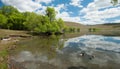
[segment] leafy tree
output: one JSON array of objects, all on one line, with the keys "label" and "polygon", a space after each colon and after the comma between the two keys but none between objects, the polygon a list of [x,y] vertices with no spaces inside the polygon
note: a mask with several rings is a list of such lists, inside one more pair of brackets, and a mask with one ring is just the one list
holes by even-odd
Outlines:
[{"label": "leafy tree", "polygon": [[51,26],[52,24],[51,31],[54,32],[59,32],[60,30],[60,29],[56,21],[52,22]]},{"label": "leafy tree", "polygon": [[18,30],[27,30],[37,33],[52,33],[61,32],[64,28],[64,21],[62,19],[58,19],[58,20],[54,17],[56,17],[56,13],[54,9],[54,8],[47,7],[46,11],[46,15],[39,15],[35,13],[31,12],[24,12],[22,13],[20,12],[15,8],[11,6],[4,6],[0,8],[0,19],[1,17],[0,23],[0,27],[9,29]]},{"label": "leafy tree", "polygon": [[60,17],[57,22],[59,27],[60,27],[61,30],[63,30],[65,26],[64,27],[64,22]]},{"label": "leafy tree", "polygon": [[7,22],[7,18],[2,14],[0,14],[0,28],[3,28],[4,26]]},{"label": "leafy tree", "polygon": [[9,15],[8,24],[12,24],[11,25],[10,29],[18,30],[22,30],[26,28],[24,27],[23,23],[25,22],[25,18],[23,14],[19,13],[16,13],[12,14],[10,17]]},{"label": "leafy tree", "polygon": [[1,11],[2,9],[1,13],[6,16],[8,16],[14,13],[19,13],[19,11],[15,8],[11,6],[2,6],[4,7],[0,8]]},{"label": "leafy tree", "polygon": [[[32,12],[32,13],[30,13],[30,15],[27,16],[26,18],[26,22],[24,24],[27,27],[27,29],[31,31],[37,30],[38,28],[35,27],[37,27],[41,25],[41,19],[42,19],[42,16],[38,15]],[[36,28],[36,29],[35,28]],[[39,29],[40,29],[40,28]]]},{"label": "leafy tree", "polygon": [[48,7],[47,7],[46,11],[46,15],[49,17],[50,21],[51,22],[55,20],[56,13],[54,8]]}]

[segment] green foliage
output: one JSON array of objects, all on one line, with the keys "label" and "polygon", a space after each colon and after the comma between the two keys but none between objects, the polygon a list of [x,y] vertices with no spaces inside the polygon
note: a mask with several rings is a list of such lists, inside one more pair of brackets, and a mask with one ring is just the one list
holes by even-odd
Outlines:
[{"label": "green foliage", "polygon": [[77,28],[77,32],[80,32],[80,28]]},{"label": "green foliage", "polygon": [[65,32],[69,32],[69,28],[65,26],[63,30]]},{"label": "green foliage", "polygon": [[0,64],[0,69],[8,69],[7,63],[3,62],[1,63]]},{"label": "green foliage", "polygon": [[0,62],[0,69],[7,69],[7,64],[5,59],[6,57],[7,54],[8,56],[8,51],[7,50],[4,50],[0,51],[0,58],[4,59],[2,60],[4,61]]},{"label": "green foliage", "polygon": [[89,28],[89,32],[96,32],[100,30],[101,29],[93,28]]},{"label": "green foliage", "polygon": [[35,13],[31,12],[24,12],[22,13],[20,12],[15,8],[11,6],[2,6],[4,7],[0,8],[0,14],[1,12],[0,16],[1,20],[0,21],[0,27],[3,28],[11,29],[16,30],[27,30],[37,33],[52,33],[61,32],[64,28],[64,22],[61,18],[57,20],[55,17],[56,17],[56,10],[55,12],[54,8],[47,7],[46,11],[46,15],[39,15]]},{"label": "green foliage", "polygon": [[2,14],[0,14],[0,28],[3,28],[4,26],[7,22],[7,18]]},{"label": "green foliage", "polygon": [[16,13],[12,14],[10,17],[9,15],[8,23],[10,27],[9,28],[9,29],[18,30],[23,30],[24,28],[23,22],[25,22],[24,16],[20,13]]},{"label": "green foliage", "polygon": [[92,32],[92,28],[87,29],[90,31],[88,32]]},{"label": "green foliage", "polygon": [[1,51],[0,52],[0,56],[5,58],[5,56],[9,53],[5,50]]},{"label": "green foliage", "polygon": [[8,16],[14,13],[19,13],[19,11],[15,8],[11,6],[4,6],[0,8],[2,14],[6,16]]},{"label": "green foliage", "polygon": [[28,30],[33,31],[34,31],[36,27],[40,25],[41,16],[38,15],[34,13],[30,13],[30,14],[26,16],[26,22],[24,22],[24,24],[27,28]]},{"label": "green foliage", "polygon": [[63,31],[66,32],[72,33],[76,32],[80,32],[80,28],[70,27],[64,27]]},{"label": "green foliage", "polygon": [[69,32],[75,32],[77,30],[73,27],[69,27]]},{"label": "green foliage", "polygon": [[60,17],[57,22],[60,29],[64,29],[65,25],[64,27],[64,22]]},{"label": "green foliage", "polygon": [[55,19],[56,13],[54,8],[48,7],[47,6],[46,12],[46,16],[48,16],[50,20],[50,22],[54,21]]}]

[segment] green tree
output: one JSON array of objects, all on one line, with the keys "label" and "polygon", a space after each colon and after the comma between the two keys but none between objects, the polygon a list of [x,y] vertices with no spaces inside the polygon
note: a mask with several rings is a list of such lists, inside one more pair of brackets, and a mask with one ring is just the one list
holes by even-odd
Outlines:
[{"label": "green tree", "polygon": [[61,30],[63,30],[65,26],[64,23],[64,22],[60,17],[57,22],[59,27],[60,27]]},{"label": "green tree", "polygon": [[51,31],[55,33],[56,32],[60,32],[60,29],[56,21],[52,22],[51,26],[52,24]]},{"label": "green tree", "polygon": [[19,13],[19,11],[15,8],[11,6],[4,6],[0,8],[1,11],[2,9],[1,13],[6,16],[9,17],[9,15],[13,14],[14,13]]},{"label": "green tree", "polygon": [[6,17],[2,14],[0,14],[0,28],[4,28],[4,27],[7,22],[7,17]]},{"label": "green tree", "polygon": [[56,13],[54,8],[48,7],[47,7],[46,11],[46,15],[49,17],[50,21],[51,22],[55,20]]},{"label": "green tree", "polygon": [[26,30],[24,29],[35,32],[36,33],[52,33],[61,32],[64,28],[64,22],[61,18],[57,20],[55,17],[56,17],[56,13],[54,8],[47,7],[46,11],[46,15],[39,15],[35,13],[31,12],[24,12],[22,13],[20,12],[15,8],[11,6],[4,6],[0,8],[0,16],[1,20],[0,21],[0,27],[3,27],[4,25],[4,28],[16,30]]},{"label": "green tree", "polygon": [[25,18],[23,14],[21,13],[14,13],[10,15],[8,19],[8,24],[11,24],[10,29],[17,30],[24,30],[25,28],[26,27],[22,24],[25,22]]},{"label": "green tree", "polygon": [[37,31],[41,29],[42,22],[41,24],[42,16],[40,15],[38,15],[32,12],[33,13],[29,13],[31,14],[26,17],[26,22],[24,24],[27,28],[28,30],[33,31]]}]

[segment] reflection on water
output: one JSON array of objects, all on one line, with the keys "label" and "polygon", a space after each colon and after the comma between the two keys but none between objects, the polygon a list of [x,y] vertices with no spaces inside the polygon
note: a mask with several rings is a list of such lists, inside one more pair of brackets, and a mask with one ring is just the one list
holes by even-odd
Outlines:
[{"label": "reflection on water", "polygon": [[18,42],[19,48],[11,53],[12,57],[11,56],[11,60],[20,64],[24,66],[21,67],[24,67],[26,69],[119,69],[120,67],[120,37],[100,36],[102,35],[86,35],[78,37],[66,39],[58,37],[59,36],[45,37],[36,37],[28,40],[22,41],[19,44]]}]

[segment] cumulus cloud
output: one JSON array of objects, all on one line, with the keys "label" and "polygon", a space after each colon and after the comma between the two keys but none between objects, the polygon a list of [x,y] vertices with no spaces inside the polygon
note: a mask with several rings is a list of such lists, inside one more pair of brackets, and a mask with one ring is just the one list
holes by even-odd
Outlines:
[{"label": "cumulus cloud", "polygon": [[119,10],[120,12],[120,6],[114,7],[113,6],[110,2],[112,0],[94,0],[94,2],[89,3],[87,7],[82,9],[80,12],[80,13],[84,13],[85,15],[82,17],[86,20],[84,21],[83,22],[87,24],[89,22],[91,24],[100,24],[105,23],[110,21],[106,21],[106,19],[111,18],[119,17],[120,15]]},{"label": "cumulus cloud", "polygon": [[78,7],[83,7],[81,4],[81,2],[84,0],[71,0],[70,5],[72,5]]},{"label": "cumulus cloud", "polygon": [[65,4],[58,4],[55,8],[55,10],[57,11],[58,15],[62,9],[66,9],[66,8]]},{"label": "cumulus cloud", "polygon": [[7,5],[11,5],[17,8],[18,10],[23,12],[24,11],[31,11],[31,12],[39,8],[40,6],[41,8],[41,5],[32,1],[33,0],[2,0],[3,3]]},{"label": "cumulus cloud", "polygon": [[120,12],[120,7],[116,7],[118,8],[114,8],[106,9],[102,11],[98,11],[98,10],[90,12],[87,12],[85,16],[84,17],[84,18],[95,21],[96,20],[100,22],[103,22],[101,21],[108,18],[112,18],[120,16],[119,10]]},{"label": "cumulus cloud", "polygon": [[34,11],[41,8],[43,9],[45,7],[40,4],[41,2],[48,3],[52,2],[52,0],[46,0],[48,1],[44,0],[34,0],[36,1],[30,0],[0,0],[6,5],[10,5],[15,7],[20,11],[22,12],[27,11],[33,12]]},{"label": "cumulus cloud", "polygon": [[67,6],[66,8],[67,5],[63,4],[60,4],[56,6],[55,9],[57,12],[57,16],[55,17],[60,18],[61,18],[65,21],[78,22],[80,21],[80,18],[78,17],[71,17],[70,14],[71,13],[73,12],[69,12],[65,11],[59,12],[62,10],[67,10]]},{"label": "cumulus cloud", "polygon": [[47,4],[52,2],[54,0],[35,0],[33,1],[41,3],[42,2]]},{"label": "cumulus cloud", "polygon": [[[62,12],[58,14],[57,17],[57,18],[61,18],[65,21],[76,22],[80,22],[80,17],[79,16],[73,17],[70,16],[69,12]],[[71,13],[71,12],[70,11],[70,13]]]}]

